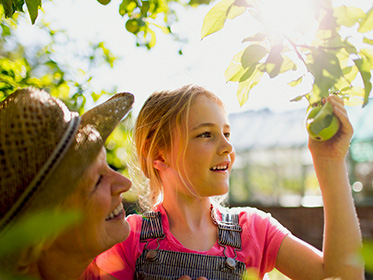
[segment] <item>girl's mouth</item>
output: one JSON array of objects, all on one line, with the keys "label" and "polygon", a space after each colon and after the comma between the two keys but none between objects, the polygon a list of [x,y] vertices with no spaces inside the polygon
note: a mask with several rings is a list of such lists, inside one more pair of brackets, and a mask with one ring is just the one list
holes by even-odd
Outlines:
[{"label": "girl's mouth", "polygon": [[228,170],[228,166],[230,165],[227,164],[221,164],[219,165],[213,166],[213,167],[209,169],[212,171],[224,171]]}]

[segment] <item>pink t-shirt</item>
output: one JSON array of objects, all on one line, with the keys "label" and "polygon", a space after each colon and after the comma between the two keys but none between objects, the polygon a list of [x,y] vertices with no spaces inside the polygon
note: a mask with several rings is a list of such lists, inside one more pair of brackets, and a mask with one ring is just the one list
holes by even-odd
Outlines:
[{"label": "pink t-shirt", "polygon": [[[239,223],[242,228],[241,238],[242,246],[242,250],[237,252],[237,260],[244,262],[247,268],[258,273],[259,278],[262,279],[265,273],[270,271],[274,268],[278,251],[282,241],[289,231],[280,224],[269,214],[254,208],[247,207],[243,208],[234,208],[230,209],[229,213],[239,213]],[[95,260],[98,267],[106,272],[119,279],[133,279],[135,274],[135,264],[137,259],[141,254],[146,243],[139,241],[142,222],[142,217],[139,215],[131,215],[126,218],[131,226],[131,232],[128,238],[123,242],[116,245],[107,251],[99,255]],[[159,249],[175,251],[220,256],[224,256],[224,247],[220,246],[217,241],[209,251],[202,252],[191,250],[183,246],[174,236],[170,231],[168,219],[165,211],[163,207],[159,206],[157,211],[161,211],[163,230],[167,238],[159,241],[160,245]],[[227,246],[226,256],[230,257],[234,257],[234,248]],[[152,238],[148,245],[148,249],[155,249],[158,243]],[[221,219],[220,213],[217,219]]]}]

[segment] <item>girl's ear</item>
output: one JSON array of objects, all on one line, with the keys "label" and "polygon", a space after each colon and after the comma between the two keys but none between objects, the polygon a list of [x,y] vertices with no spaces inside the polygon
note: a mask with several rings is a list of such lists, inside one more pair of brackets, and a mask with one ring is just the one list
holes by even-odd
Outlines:
[{"label": "girl's ear", "polygon": [[164,157],[162,156],[164,155],[160,155],[154,160],[153,161],[153,167],[158,170],[161,171],[159,170],[164,170],[169,167],[165,161]]}]

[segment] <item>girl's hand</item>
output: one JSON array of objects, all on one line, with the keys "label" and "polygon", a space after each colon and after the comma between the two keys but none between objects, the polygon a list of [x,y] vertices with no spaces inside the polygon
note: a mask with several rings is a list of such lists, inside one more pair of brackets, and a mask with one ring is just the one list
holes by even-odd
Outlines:
[{"label": "girl's hand", "polygon": [[348,118],[347,112],[344,106],[344,103],[342,99],[335,95],[330,95],[325,99],[332,104],[333,108],[333,112],[340,121],[341,125],[339,130],[335,136],[330,139],[326,141],[315,141],[309,137],[308,146],[313,158],[325,158],[337,160],[345,160],[346,155],[349,149],[350,141],[353,134],[353,128]]}]

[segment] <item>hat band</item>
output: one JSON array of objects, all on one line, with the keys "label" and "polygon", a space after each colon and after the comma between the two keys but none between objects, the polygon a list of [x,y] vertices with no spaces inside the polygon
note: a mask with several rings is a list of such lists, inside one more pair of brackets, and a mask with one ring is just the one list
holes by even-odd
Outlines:
[{"label": "hat band", "polygon": [[0,221],[0,232],[13,220],[27,203],[34,194],[38,188],[49,176],[64,156],[67,151],[71,145],[74,139],[79,127],[80,121],[80,117],[78,114],[72,113],[72,118],[68,125],[66,130],[61,139],[52,153],[39,171],[31,182],[27,187],[20,197],[12,207]]}]

